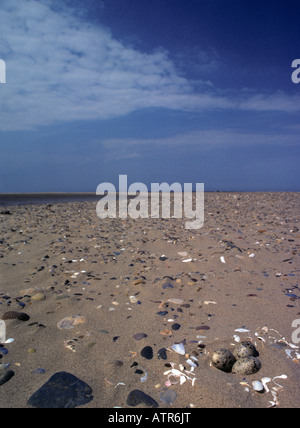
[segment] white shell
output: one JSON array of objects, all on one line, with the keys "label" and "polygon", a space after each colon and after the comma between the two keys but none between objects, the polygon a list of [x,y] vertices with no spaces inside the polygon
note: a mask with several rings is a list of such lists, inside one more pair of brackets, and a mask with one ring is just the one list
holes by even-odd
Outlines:
[{"label": "white shell", "polygon": [[181,355],[185,355],[186,351],[185,353],[185,348],[183,344],[181,343],[179,344],[175,344],[171,346],[171,349],[175,351],[177,353]]},{"label": "white shell", "polygon": [[14,342],[16,340],[12,338],[9,339],[4,342],[4,344],[9,344]]},{"label": "white shell", "polygon": [[264,385],[259,381],[253,381],[252,384],[254,390],[258,392],[263,392],[264,390]]}]

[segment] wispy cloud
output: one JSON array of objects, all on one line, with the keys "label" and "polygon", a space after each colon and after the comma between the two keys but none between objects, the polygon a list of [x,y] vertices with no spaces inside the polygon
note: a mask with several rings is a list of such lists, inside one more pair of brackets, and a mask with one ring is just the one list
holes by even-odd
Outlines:
[{"label": "wispy cloud", "polygon": [[[1,17],[0,55],[7,63],[7,84],[0,87],[0,131],[35,129],[40,126],[67,121],[92,120],[102,120],[125,115],[139,109],[154,107],[195,112],[210,109],[225,109],[274,110],[294,111],[300,109],[300,97],[292,98],[283,93],[266,96],[259,94],[243,99],[237,94],[222,93],[209,82],[199,80],[196,85],[178,72],[167,51],[160,49],[151,53],[142,52],[127,46],[115,39],[108,28],[86,22],[69,9],[54,9],[52,0],[6,0],[1,6]],[[206,57],[205,64],[210,63]]]}]

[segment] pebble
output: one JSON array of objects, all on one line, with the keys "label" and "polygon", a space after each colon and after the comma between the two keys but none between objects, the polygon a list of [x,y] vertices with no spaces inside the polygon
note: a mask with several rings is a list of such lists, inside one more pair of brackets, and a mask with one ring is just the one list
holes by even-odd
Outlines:
[{"label": "pebble", "polygon": [[14,372],[11,370],[3,369],[5,370],[0,370],[0,386],[4,385],[6,383],[14,376]]},{"label": "pebble", "polygon": [[251,375],[257,373],[261,368],[261,363],[256,357],[250,356],[247,357],[238,359],[235,363],[232,368],[232,373],[242,375]]},{"label": "pebble", "polygon": [[154,408],[158,408],[159,406],[157,402],[151,397],[142,391],[138,390],[134,390],[129,393],[126,403],[129,406],[134,407],[139,405],[142,404],[146,405],[148,407]]},{"label": "pebble", "polygon": [[142,339],[147,337],[147,334],[143,333],[138,333],[134,335],[133,338],[138,341],[142,340]]},{"label": "pebble", "polygon": [[37,408],[75,408],[88,403],[93,400],[92,390],[90,386],[70,373],[64,372],[58,372],[51,377],[47,382],[30,397],[27,403],[30,406]]},{"label": "pebble", "polygon": [[211,359],[212,361],[212,365],[218,369],[225,372],[231,372],[232,369],[236,361],[235,357],[233,355],[229,350],[225,349],[219,349],[215,351],[214,352]]},{"label": "pebble", "polygon": [[166,348],[161,348],[160,350],[159,348],[157,355],[158,355],[158,359],[167,360],[167,357]]},{"label": "pebble", "polygon": [[149,360],[151,360],[153,357],[153,350],[151,346],[147,346],[143,348],[141,352],[141,356],[146,359]]},{"label": "pebble", "polygon": [[14,311],[8,311],[10,312],[6,312],[2,317],[2,320],[8,320],[17,319],[21,321],[28,321],[30,318],[26,313]]},{"label": "pebble", "polygon": [[31,299],[31,300],[36,301],[42,301],[46,300],[46,298],[45,294],[44,294],[40,292],[41,293],[38,293],[32,296]]}]

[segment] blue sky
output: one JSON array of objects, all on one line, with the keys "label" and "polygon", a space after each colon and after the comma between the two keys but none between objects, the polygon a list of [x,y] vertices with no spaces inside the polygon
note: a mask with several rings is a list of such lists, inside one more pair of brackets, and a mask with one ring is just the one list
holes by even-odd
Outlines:
[{"label": "blue sky", "polygon": [[300,3],[296,0],[81,0],[0,0],[0,58],[6,62],[6,84],[0,84],[0,192],[95,192],[99,183],[108,182],[118,185],[119,174],[128,174],[128,183],[141,182],[149,186],[153,182],[205,183],[206,190],[300,191],[300,84],[292,83],[292,62],[300,57]]}]

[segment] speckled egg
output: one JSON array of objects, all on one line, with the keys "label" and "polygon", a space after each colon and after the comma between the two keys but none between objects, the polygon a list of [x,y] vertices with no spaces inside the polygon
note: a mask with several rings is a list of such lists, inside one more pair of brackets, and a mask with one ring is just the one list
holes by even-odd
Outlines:
[{"label": "speckled egg", "polygon": [[256,357],[250,356],[247,357],[241,358],[236,361],[232,368],[232,373],[242,375],[251,375],[257,373],[261,368],[261,363]]},{"label": "speckled egg", "polygon": [[231,372],[232,368],[236,361],[235,357],[233,355],[229,350],[223,349],[219,349],[215,351],[214,352],[211,359],[211,360],[214,367],[225,372]]},{"label": "speckled egg", "polygon": [[248,357],[249,356],[256,357],[259,355],[255,347],[251,342],[247,341],[244,341],[239,344],[236,347],[233,352],[233,354],[236,359]]}]

